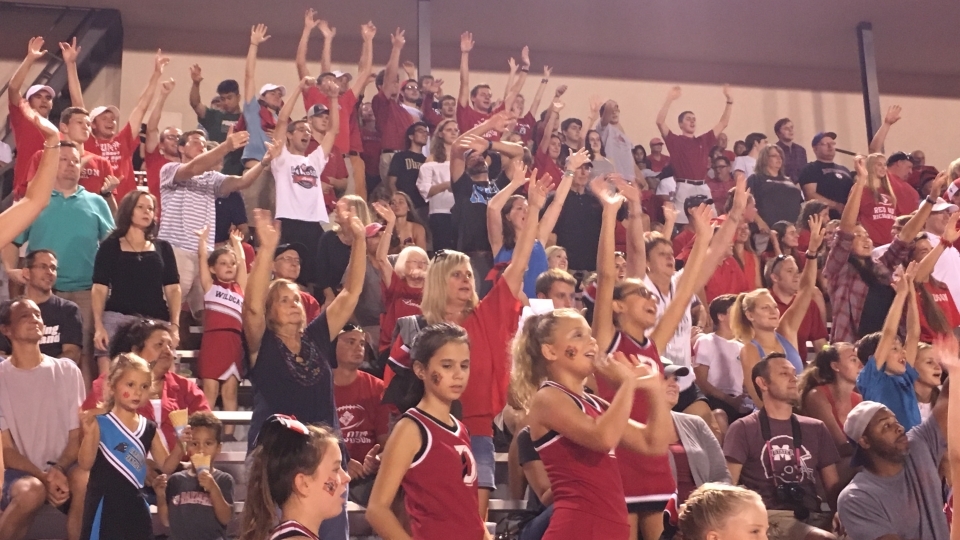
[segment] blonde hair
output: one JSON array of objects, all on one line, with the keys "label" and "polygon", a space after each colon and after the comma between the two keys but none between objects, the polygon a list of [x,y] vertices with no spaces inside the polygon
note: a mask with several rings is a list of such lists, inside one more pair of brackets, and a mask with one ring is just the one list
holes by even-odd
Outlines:
[{"label": "blonde hair", "polygon": [[428,262],[428,270],[429,268],[429,257],[425,250],[417,246],[407,246],[401,250],[396,259],[394,266],[394,271],[401,277],[405,277],[405,266],[411,255],[416,254],[422,255]]},{"label": "blonde hair", "polygon": [[763,288],[739,294],[731,310],[730,325],[736,339],[742,342],[746,342],[752,339],[754,333],[753,324],[747,317],[746,313],[754,309],[757,301],[761,296],[766,295],[772,297],[768,290]]},{"label": "blonde hair", "polygon": [[306,317],[306,313],[302,303],[299,286],[293,281],[286,279],[276,279],[270,283],[265,301],[265,321],[268,329],[275,332],[277,328],[277,324],[272,318],[272,311],[275,304],[279,301],[282,288],[287,287],[295,292],[303,315],[299,331],[303,332],[307,324]]},{"label": "blonde hair", "polygon": [[867,157],[865,165],[867,172],[867,187],[873,195],[875,201],[879,201],[879,196],[882,188],[890,198],[894,207],[897,203],[896,195],[889,180],[889,174],[878,178],[874,173],[874,167],[878,161],[886,164],[886,157],[880,153],[873,153]]},{"label": "blonde hair", "polygon": [[572,318],[583,318],[575,309],[564,308],[554,310],[548,313],[528,317],[513,341],[512,349],[513,365],[510,388],[510,402],[518,408],[527,409],[538,388],[548,377],[546,366],[547,362],[542,353],[542,346],[553,342],[554,332],[558,323],[563,319]]},{"label": "blonde hair", "polygon": [[960,177],[960,157],[951,162],[948,168],[949,180],[955,180]]},{"label": "blonde hair", "polygon": [[763,503],[759,495],[755,492],[741,487],[717,483],[705,483],[691,493],[679,515],[679,528],[684,540],[704,540],[709,532],[721,529],[729,518],[740,512],[743,507],[748,504]]},{"label": "blonde hair", "polygon": [[555,254],[562,251],[562,252],[567,253],[566,248],[558,245],[554,245],[546,248],[545,252],[548,259],[552,257]]},{"label": "blonde hair", "polygon": [[[355,212],[357,216],[361,221],[364,226],[369,225],[372,221],[369,207],[364,199],[356,195],[345,195],[338,200],[346,202]],[[341,225],[331,221],[331,229],[336,233],[340,232]]]},{"label": "blonde hair", "polygon": [[[434,324],[446,322],[447,290],[447,280],[456,267],[466,264],[470,268],[470,257],[460,252],[445,250],[438,253],[428,267],[426,279],[424,284],[421,305],[421,310],[428,324]],[[470,313],[480,301],[474,289],[472,296],[465,307],[464,313]],[[473,276],[474,282],[479,276]]]},{"label": "blonde hair", "polygon": [[147,361],[135,354],[131,353],[125,353],[117,356],[112,362],[103,391],[104,401],[97,406],[110,412],[115,406],[114,387],[120,379],[127,371],[132,370],[140,371],[146,374],[148,378],[152,378],[152,372]]}]

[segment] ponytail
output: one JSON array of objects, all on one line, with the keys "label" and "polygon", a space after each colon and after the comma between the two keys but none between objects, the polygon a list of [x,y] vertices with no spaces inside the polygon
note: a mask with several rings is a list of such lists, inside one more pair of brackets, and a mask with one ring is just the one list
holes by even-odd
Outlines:
[{"label": "ponytail", "polygon": [[750,295],[754,294],[752,293],[740,293],[737,297],[730,311],[730,326],[736,339],[744,343],[752,339],[753,335],[753,329],[752,324],[746,315],[746,311],[752,307],[753,299]]},{"label": "ponytail", "polygon": [[552,343],[555,328],[561,318],[581,317],[576,310],[566,309],[557,309],[547,313],[528,317],[515,338],[512,346],[513,362],[510,390],[511,402],[520,409],[528,409],[534,395],[540,386],[548,377],[545,358],[542,353],[542,345]]},{"label": "ponytail", "polygon": [[262,447],[254,450],[252,454],[252,462],[249,477],[247,495],[241,520],[241,533],[240,540],[251,540],[268,538],[271,530],[274,526],[276,513],[276,505],[270,494],[270,484],[267,474],[266,459]]},{"label": "ponytail", "polygon": [[824,346],[821,350],[817,351],[813,362],[811,362],[801,374],[799,384],[801,400],[803,404],[810,391],[819,386],[833,383],[837,377],[832,368],[832,363],[840,361],[839,345],[849,345],[850,344],[839,343]]}]

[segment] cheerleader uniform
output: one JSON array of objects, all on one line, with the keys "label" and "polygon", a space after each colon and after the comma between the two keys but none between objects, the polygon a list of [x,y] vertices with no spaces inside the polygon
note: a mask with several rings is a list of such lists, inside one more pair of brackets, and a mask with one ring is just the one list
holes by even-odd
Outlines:
[{"label": "cheerleader uniform", "polygon": [[464,540],[481,540],[487,530],[478,513],[478,480],[477,466],[471,450],[470,438],[466,428],[462,423],[451,416],[456,425],[451,426],[416,408],[411,408],[403,415],[416,423],[421,431],[422,444],[401,483],[405,494],[405,507],[410,519],[412,538],[416,540],[449,540],[452,531],[457,531],[457,537]]},{"label": "cheerleader uniform", "polygon": [[100,431],[100,443],[95,462],[91,470],[85,497],[81,540],[145,540],[153,538],[152,521],[148,504],[142,491],[147,473],[146,457],[156,433],[156,424],[140,415],[137,430],[131,431],[112,412],[96,417]]},{"label": "cheerleader uniform", "polygon": [[288,520],[277,525],[271,532],[269,540],[283,540],[288,538],[305,537],[314,540],[320,540],[316,534],[302,525],[298,522],[292,520]]},{"label": "cheerleader uniform", "polygon": [[[550,481],[554,499],[554,512],[542,540],[627,540],[630,531],[617,457],[613,451],[599,452],[586,448],[555,432],[551,431],[533,442],[542,460]],[[581,410],[592,419],[602,415],[602,406],[590,397],[577,395],[561,385],[548,380],[540,388],[548,386],[561,390],[573,399]]]},{"label": "cheerleader uniform", "polygon": [[204,333],[202,337],[198,367],[200,379],[212,379],[224,381],[233,376],[242,381],[241,367],[244,357],[242,337],[242,323],[243,291],[237,282],[225,283],[214,279],[214,285],[204,294]]}]

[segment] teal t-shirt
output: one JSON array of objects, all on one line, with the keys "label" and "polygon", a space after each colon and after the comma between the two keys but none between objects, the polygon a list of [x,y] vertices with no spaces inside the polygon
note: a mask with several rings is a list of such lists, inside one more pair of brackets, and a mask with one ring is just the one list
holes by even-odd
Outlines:
[{"label": "teal t-shirt", "polygon": [[878,370],[875,357],[871,356],[857,377],[856,388],[865,400],[874,401],[882,404],[891,410],[895,415],[899,423],[908,431],[921,423],[918,401],[914,389],[914,384],[920,375],[915,368],[908,363],[905,371],[902,375],[891,375],[882,370]]},{"label": "teal t-shirt", "polygon": [[51,250],[57,256],[58,274],[55,289],[66,293],[91,289],[94,264],[100,241],[104,239],[114,227],[114,220],[106,202],[101,195],[93,194],[78,186],[77,191],[66,197],[56,189],[52,193],[50,203],[30,226],[13,241],[17,245],[28,244],[28,251],[43,249]]}]

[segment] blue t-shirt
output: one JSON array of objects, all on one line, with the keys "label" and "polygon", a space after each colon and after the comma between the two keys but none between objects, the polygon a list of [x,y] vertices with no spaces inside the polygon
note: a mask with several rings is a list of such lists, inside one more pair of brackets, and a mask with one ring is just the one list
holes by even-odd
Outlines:
[{"label": "blue t-shirt", "polygon": [[[536,292],[535,287],[536,281],[540,274],[548,270],[548,259],[544,248],[538,239],[536,240],[533,247],[524,276],[523,287],[524,294],[529,298],[536,298]],[[508,263],[512,260],[514,249],[501,248],[494,261],[495,264]]]},{"label": "blue t-shirt", "polygon": [[899,423],[908,431],[921,423],[921,418],[918,403],[914,389],[914,384],[919,375],[915,368],[908,363],[904,374],[898,375],[893,375],[877,368],[876,359],[872,355],[857,377],[856,386],[863,399],[878,402],[890,409],[895,415]]},{"label": "blue t-shirt", "polygon": [[247,145],[243,148],[242,159],[244,161],[251,159],[261,161],[266,151],[266,147],[265,143],[269,139],[266,134],[262,129],[260,111],[261,107],[259,100],[255,98],[246,103],[243,108],[243,114],[246,124],[246,130],[249,135],[249,139]]}]

